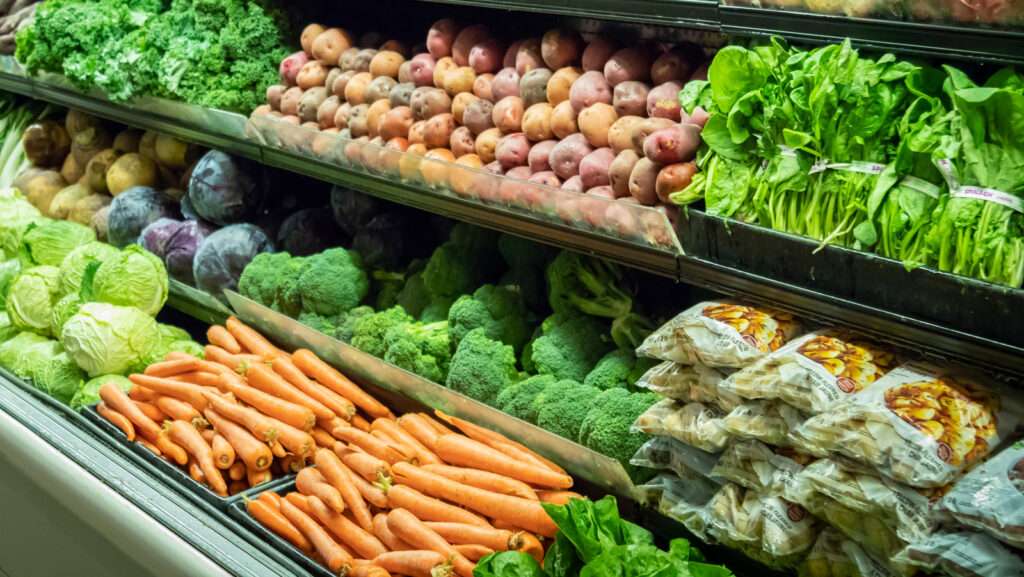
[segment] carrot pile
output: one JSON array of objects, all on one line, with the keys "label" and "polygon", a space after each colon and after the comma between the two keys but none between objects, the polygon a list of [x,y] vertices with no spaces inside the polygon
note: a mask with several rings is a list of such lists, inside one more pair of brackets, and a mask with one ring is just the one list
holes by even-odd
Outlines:
[{"label": "carrot pile", "polygon": [[517,550],[543,560],[542,538],[553,538],[558,529],[540,503],[562,504],[579,495],[569,490],[574,480],[561,468],[508,437],[446,414],[409,413],[399,417],[313,353],[302,348],[289,355],[232,316],[223,326],[211,326],[203,360],[178,352],[130,377],[133,387],[128,395],[111,383],[101,388],[100,414],[155,453],[182,466],[219,495],[230,495],[270,480],[273,475],[296,472],[295,491],[282,495],[267,490],[246,504],[249,513],[270,530],[333,572],[348,576],[471,577],[477,560],[495,551]]}]

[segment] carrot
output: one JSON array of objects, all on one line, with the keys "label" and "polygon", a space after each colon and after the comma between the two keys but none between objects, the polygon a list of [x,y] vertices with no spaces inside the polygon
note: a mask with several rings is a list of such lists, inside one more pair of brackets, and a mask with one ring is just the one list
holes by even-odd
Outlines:
[{"label": "carrot", "polygon": [[194,480],[203,485],[207,485],[207,480],[201,466],[193,455],[189,455],[187,463],[187,469],[189,474]]},{"label": "carrot", "polygon": [[194,384],[137,374],[133,374],[128,377],[134,383],[143,386],[159,394],[173,397],[188,403],[201,411],[206,408],[206,401],[203,396],[204,388]]},{"label": "carrot", "polygon": [[313,468],[304,468],[298,474],[296,478],[296,487],[298,491],[305,495],[311,495],[319,498],[332,509],[341,514],[345,509],[345,503],[340,493],[336,487],[327,481],[321,472]]},{"label": "carrot", "polygon": [[214,461],[219,469],[226,470],[230,468],[236,459],[235,450],[227,440],[220,434],[214,432],[212,440],[210,442],[213,455]]},{"label": "carrot", "polygon": [[168,415],[162,411],[156,406],[149,402],[137,401],[133,401],[136,406],[148,417],[158,423],[168,419]]},{"label": "carrot", "polygon": [[241,426],[222,416],[212,408],[208,408],[204,413],[207,419],[213,425],[216,432],[223,436],[234,449],[238,458],[244,462],[247,468],[263,471],[269,468],[273,459],[273,455],[269,447],[255,438],[251,433]]},{"label": "carrot", "polygon": [[152,391],[138,385],[133,384],[128,393],[131,400],[139,402],[151,402],[155,395]]},{"label": "carrot", "polygon": [[387,515],[383,513],[377,513],[373,519],[373,534],[392,551],[402,551],[413,550],[414,548],[393,534],[387,526]]},{"label": "carrot", "polygon": [[388,527],[392,533],[412,546],[425,550],[434,551],[443,555],[451,562],[456,573],[463,577],[473,577],[474,564],[464,557],[449,543],[445,539],[428,527],[414,515],[407,510],[399,508],[391,510],[387,516]]},{"label": "carrot", "polygon": [[167,378],[176,381],[189,383],[205,387],[217,387],[220,373],[216,373],[204,371],[191,371],[193,372],[184,373],[172,376]]},{"label": "carrot", "polygon": [[121,413],[111,409],[103,402],[99,402],[96,408],[98,414],[102,417],[110,422],[120,429],[126,436],[128,442],[134,441],[136,437],[134,427],[131,421]]},{"label": "carrot", "polygon": [[246,478],[246,465],[241,459],[237,459],[228,470],[228,476],[233,481],[240,481]]},{"label": "carrot", "polygon": [[382,477],[380,481],[372,484],[353,472],[351,476],[353,483],[364,500],[379,508],[387,508],[387,502],[386,491],[380,487],[390,488],[390,478],[386,477]]},{"label": "carrot", "polygon": [[352,562],[353,558],[341,548],[327,532],[319,524],[285,499],[281,505],[282,514],[306,537],[316,551],[322,556],[330,570],[336,572],[341,570],[343,566]]},{"label": "carrot", "polygon": [[312,554],[312,545],[306,537],[280,512],[280,497],[276,508],[261,498],[256,500],[248,500],[246,505],[248,513],[252,516],[269,530],[285,540],[307,555]]},{"label": "carrot", "polygon": [[227,486],[214,460],[212,449],[193,426],[186,421],[176,420],[168,424],[167,429],[168,437],[174,442],[180,445],[196,458],[208,483],[215,493],[227,495]]},{"label": "carrot", "polygon": [[356,407],[350,400],[321,384],[306,377],[287,357],[277,357],[271,365],[275,372],[296,388],[330,408],[336,415],[344,419],[350,419],[356,411]]},{"label": "carrot", "polygon": [[308,496],[307,502],[315,517],[332,533],[341,541],[345,543],[361,557],[371,559],[389,550],[385,545],[368,531],[362,528],[334,510],[316,496]]},{"label": "carrot", "polygon": [[398,463],[392,467],[393,480],[429,495],[469,508],[487,516],[517,524],[528,530],[553,538],[559,529],[547,514],[539,502],[521,498],[492,492],[461,484],[436,474],[406,463]]},{"label": "carrot", "polygon": [[470,561],[475,563],[485,556],[495,552],[495,550],[478,544],[463,544],[459,545],[455,545],[454,548],[457,552]]},{"label": "carrot", "polygon": [[249,365],[245,375],[250,385],[266,393],[296,404],[304,406],[313,411],[318,423],[325,423],[338,417],[333,411],[323,404],[296,388],[276,373],[268,366],[262,363]]},{"label": "carrot", "polygon": [[390,468],[387,462],[367,453],[362,453],[349,449],[339,441],[334,447],[335,452],[342,460],[344,464],[364,479],[372,483],[380,482],[382,476],[386,477],[390,477]]},{"label": "carrot", "polygon": [[417,413],[422,419],[437,431],[439,435],[454,433],[454,431],[435,419],[428,413]]},{"label": "carrot", "polygon": [[531,461],[562,475],[566,475],[565,470],[549,460],[544,458],[520,443],[513,441],[505,436],[462,419],[445,414],[439,410],[435,410],[436,414],[447,422],[455,426],[472,439],[487,445],[497,450],[504,452],[517,460],[524,460]]},{"label": "carrot", "polygon": [[201,430],[197,428],[205,441],[212,446],[215,435],[216,437],[216,433],[211,427],[206,427]]},{"label": "carrot", "polygon": [[246,481],[232,481],[228,486],[228,495],[233,496],[237,494],[245,491],[250,488]]},{"label": "carrot", "polygon": [[529,554],[536,559],[539,563],[543,563],[546,551],[543,545],[540,541],[534,534],[527,532],[523,532],[522,537],[523,541],[521,546],[514,549],[517,551]]},{"label": "carrot", "polygon": [[[441,463],[440,459],[425,447],[398,427],[396,422],[382,418],[371,423],[371,434],[391,445],[404,455],[409,462],[416,462],[421,464],[425,460],[436,463]],[[383,423],[390,423],[400,433],[396,435],[394,430],[389,429],[387,425],[373,425],[378,422]]]},{"label": "carrot", "polygon": [[258,438],[262,438],[269,443],[279,443],[292,452],[303,457],[311,456],[316,444],[312,437],[306,433],[252,409],[231,402],[219,395],[211,392],[205,392],[204,396],[211,407],[224,416],[244,426]]},{"label": "carrot", "polygon": [[307,466],[305,460],[302,458],[292,454],[288,454],[284,457],[276,461],[280,464],[281,469],[284,474],[292,474],[297,473]]},{"label": "carrot", "polygon": [[254,354],[262,356],[276,357],[285,353],[272,344],[258,332],[244,324],[235,317],[231,316],[226,320],[225,325],[226,328],[239,344],[243,348]]},{"label": "carrot", "polygon": [[308,431],[315,425],[316,419],[315,414],[309,408],[279,398],[247,385],[237,375],[233,377],[222,375],[218,380],[218,389],[234,394],[237,398],[251,406],[265,415],[276,419],[290,426],[302,431]]},{"label": "carrot", "polygon": [[370,423],[360,414],[357,413],[351,416],[350,422],[351,426],[361,431],[366,432],[370,432]]},{"label": "carrot", "polygon": [[384,569],[376,565],[369,561],[361,560],[355,560],[355,564],[348,571],[347,577],[391,577],[390,573]]},{"label": "carrot", "polygon": [[325,478],[338,492],[351,511],[358,524],[366,531],[372,531],[372,517],[364,500],[355,483],[355,475],[349,468],[345,466],[335,453],[330,450],[321,448],[316,451],[314,458],[314,462]]},{"label": "carrot", "polygon": [[149,376],[163,378],[169,377],[197,370],[199,366],[199,359],[195,358],[189,359],[172,360],[155,363],[148,366],[144,369],[144,374]]},{"label": "carrot", "polygon": [[204,349],[204,356],[205,360],[221,365],[234,372],[244,372],[242,369],[251,364],[258,364],[263,362],[264,358],[258,355],[248,354],[244,353],[238,354],[233,354],[215,345],[207,345]]},{"label": "carrot", "polygon": [[568,504],[570,499],[584,499],[584,497],[578,493],[571,491],[536,490],[537,497],[540,501],[561,506]]},{"label": "carrot", "polygon": [[262,484],[267,483],[273,480],[271,472],[266,470],[262,471],[258,471],[248,467],[246,469],[246,479],[250,487],[255,487]]},{"label": "carrot", "polygon": [[209,342],[213,345],[221,347],[226,351],[232,354],[236,354],[241,353],[241,346],[235,338],[227,329],[220,325],[211,325],[207,331],[206,335]]},{"label": "carrot", "polygon": [[480,442],[461,435],[441,435],[436,443],[437,455],[449,464],[475,468],[506,476],[533,485],[558,488],[567,488],[573,486],[573,479],[567,475],[559,474],[549,469],[516,461],[507,455]]},{"label": "carrot", "polygon": [[160,395],[155,395],[153,402],[159,409],[173,420],[182,420],[190,422],[194,419],[202,418],[202,414],[190,404],[170,396]]},{"label": "carrot", "polygon": [[397,485],[390,488],[387,492],[388,504],[393,508],[403,508],[409,510],[418,518],[425,521],[440,521],[465,523],[485,527],[490,527],[486,520],[474,513],[432,497],[428,496],[409,486],[403,485]]},{"label": "carrot", "polygon": [[491,525],[496,529],[505,530],[515,532],[526,532],[523,528],[517,525],[497,519],[489,518],[488,520]]},{"label": "carrot", "polygon": [[380,555],[373,559],[373,563],[393,574],[400,574],[412,577],[451,577],[453,573],[451,564],[447,562],[443,555],[434,551],[421,551],[394,551]]},{"label": "carrot", "polygon": [[321,427],[314,426],[309,432],[318,446],[331,449],[336,441],[332,435]]},{"label": "carrot", "polygon": [[141,437],[137,437],[135,440],[144,447],[152,452],[158,456],[162,456],[162,452],[154,444],[147,440]]},{"label": "carrot", "polygon": [[391,410],[368,394],[341,373],[326,363],[309,350],[305,349],[297,349],[292,356],[292,361],[294,365],[309,377],[324,385],[349,400],[358,407],[374,418],[385,417],[393,417]]},{"label": "carrot", "polygon": [[372,435],[354,428],[339,427],[332,431],[332,435],[340,440],[348,442],[358,446],[366,452],[390,464],[405,460],[404,456],[394,448]]},{"label": "carrot", "polygon": [[416,439],[424,446],[432,450],[440,433],[434,428],[418,414],[406,414],[398,418],[398,425]]},{"label": "carrot", "polygon": [[520,481],[501,475],[477,469],[457,467],[445,465],[420,465],[424,469],[463,484],[498,493],[506,494],[533,500],[538,500],[538,494],[528,485]]},{"label": "carrot", "polygon": [[161,454],[169,456],[173,461],[183,466],[187,464],[187,455],[185,451],[162,435],[161,428],[151,419],[141,412],[131,399],[116,385],[108,382],[101,387],[99,391],[100,397],[107,407],[119,412],[131,421],[135,428],[136,434],[146,436],[147,440],[160,449]]},{"label": "carrot", "polygon": [[171,351],[166,355],[164,359],[165,361],[180,360],[202,360],[197,357],[186,352],[182,351]]},{"label": "carrot", "polygon": [[286,494],[284,498],[286,500],[303,512],[313,518],[313,513],[309,506],[307,496],[298,492],[291,492]]},{"label": "carrot", "polygon": [[427,521],[425,524],[440,535],[447,541],[453,545],[472,544],[478,544],[497,551],[515,550],[523,544],[522,533],[501,529],[495,529],[460,523]]},{"label": "carrot", "polygon": [[258,495],[257,499],[264,501],[273,508],[277,510],[280,510],[281,499],[280,495],[274,491],[270,490],[267,490],[262,492]]}]

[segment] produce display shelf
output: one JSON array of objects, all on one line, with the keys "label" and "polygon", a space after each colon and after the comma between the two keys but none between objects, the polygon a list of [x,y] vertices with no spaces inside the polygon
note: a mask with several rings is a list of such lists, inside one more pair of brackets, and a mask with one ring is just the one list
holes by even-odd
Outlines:
[{"label": "produce display shelf", "polygon": [[548,14],[565,15],[576,17],[591,18],[693,28],[717,29],[719,25],[718,2],[705,0],[571,0],[560,2],[547,2],[535,0],[520,1],[514,0],[427,0],[436,3]]},{"label": "produce display shelf", "polygon": [[210,294],[173,279],[169,279],[169,292],[166,304],[207,324],[220,324],[234,313],[226,305]]}]

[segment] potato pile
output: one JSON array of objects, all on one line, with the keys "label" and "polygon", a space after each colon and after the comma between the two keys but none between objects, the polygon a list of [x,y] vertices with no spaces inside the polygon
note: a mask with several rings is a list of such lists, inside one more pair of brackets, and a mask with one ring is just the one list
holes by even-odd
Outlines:
[{"label": "potato pile", "polygon": [[[432,159],[598,197],[660,207],[674,219],[667,195],[687,187],[699,169],[694,162],[708,114],[699,108],[686,115],[677,96],[687,81],[707,78],[707,61],[701,47],[686,43],[670,46],[651,43],[622,47],[600,36],[588,42],[576,30],[552,29],[543,36],[506,43],[481,24],[463,27],[453,19],[442,19],[430,27],[425,44],[410,51],[403,42],[366,34],[357,45],[348,31],[311,24],[302,32],[302,49],[281,63],[281,84],[268,88],[268,103],[253,113]],[[348,161],[436,186],[449,186],[459,193],[536,210],[554,209],[565,219],[571,211],[594,226],[604,217],[605,203],[578,202],[578,206],[547,206],[542,190],[510,179],[481,178],[475,171],[453,170],[443,163],[423,163],[415,156],[388,154],[378,148],[350,145],[345,150]],[[591,204],[600,208],[600,215],[587,212]]]}]

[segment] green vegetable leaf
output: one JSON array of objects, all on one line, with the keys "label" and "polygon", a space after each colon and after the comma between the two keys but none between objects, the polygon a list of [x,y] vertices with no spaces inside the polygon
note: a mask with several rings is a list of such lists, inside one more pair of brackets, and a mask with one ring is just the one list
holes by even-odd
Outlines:
[{"label": "green vegetable leaf", "polygon": [[637,545],[653,543],[653,536],[649,531],[627,521],[620,519],[615,498],[609,495],[596,502],[586,500],[572,499],[564,506],[541,503],[545,510],[576,550],[583,562],[588,563],[604,551],[617,545]]},{"label": "green vegetable leaf", "polygon": [[480,559],[473,571],[473,577],[546,577],[545,571],[534,557],[522,552],[507,551],[492,553]]},{"label": "green vegetable leaf", "polygon": [[573,544],[562,531],[556,534],[554,542],[545,554],[544,567],[550,577],[576,577],[583,564],[576,552]]}]

